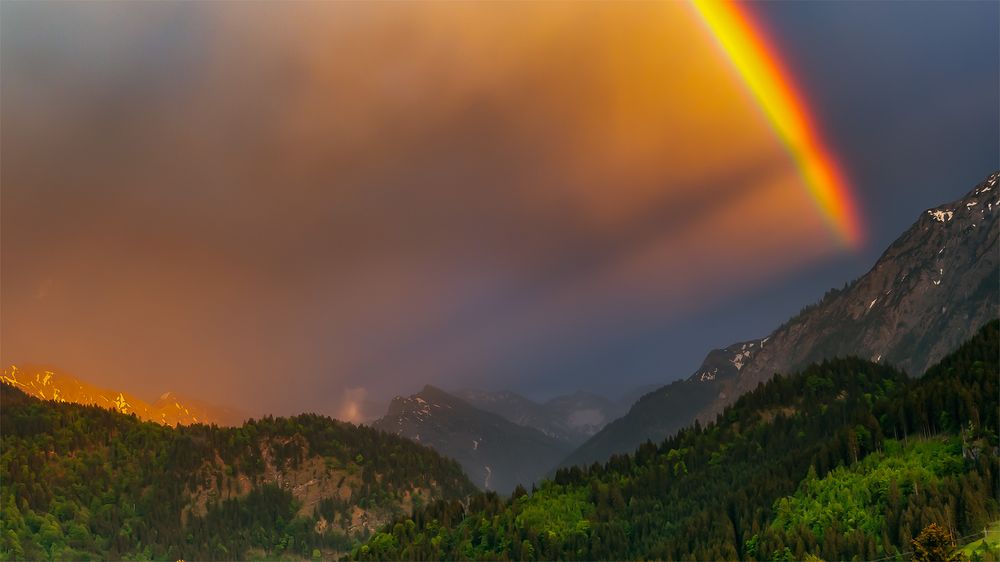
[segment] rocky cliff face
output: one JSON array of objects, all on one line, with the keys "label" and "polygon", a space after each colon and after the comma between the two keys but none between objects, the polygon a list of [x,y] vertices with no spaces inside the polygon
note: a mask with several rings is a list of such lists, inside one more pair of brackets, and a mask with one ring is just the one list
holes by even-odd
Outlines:
[{"label": "rocky cliff face", "polygon": [[581,464],[606,460],[611,454],[629,452],[648,439],[656,443],[697,420],[709,422],[738,397],[779,372],[793,372],[813,362],[835,357],[854,356],[895,365],[915,377],[975,333],[982,325],[1000,315],[1000,261],[998,213],[1000,205],[1000,172],[995,172],[958,201],[929,209],[886,250],[870,271],[842,290],[831,290],[819,303],[810,306],[763,339],[737,343],[710,353],[691,377],[671,384],[642,397],[623,418],[614,421],[572,453],[562,465]]},{"label": "rocky cliff face", "polygon": [[919,217],[915,224],[887,249],[872,269],[845,290],[832,293],[819,304],[806,310],[771,334],[767,346],[741,371],[737,388],[740,393],[751,389],[777,372],[790,372],[823,358],[852,355],[879,362],[888,362],[916,376],[968,338],[983,324],[998,316],[998,295],[1000,288],[998,257],[998,209],[1000,193],[1000,171],[990,176],[960,200],[928,210]]}]

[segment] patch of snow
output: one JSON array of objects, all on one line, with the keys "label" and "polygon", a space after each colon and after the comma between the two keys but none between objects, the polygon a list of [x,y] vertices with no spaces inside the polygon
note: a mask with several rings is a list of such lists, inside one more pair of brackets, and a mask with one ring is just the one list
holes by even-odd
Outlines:
[{"label": "patch of snow", "polygon": [[478,450],[479,440],[473,440],[473,450]]},{"label": "patch of snow", "polygon": [[977,205],[978,203],[977,201],[973,201],[971,202],[966,204],[966,208],[970,208]]},{"label": "patch of snow", "polygon": [[871,310],[877,300],[877,296],[869,305],[868,310]]},{"label": "patch of snow", "polygon": [[941,281],[939,280],[934,280],[933,283],[935,285],[940,285]]},{"label": "patch of snow", "polygon": [[737,353],[734,357],[730,362],[735,366],[738,371],[741,370],[745,363],[752,355],[750,351],[742,351]]},{"label": "patch of snow", "polygon": [[489,490],[490,488],[490,482],[492,474],[492,470],[490,466],[486,465],[484,467],[486,471],[484,482],[484,489]]},{"label": "patch of snow", "polygon": [[932,211],[927,211],[929,215],[933,217],[937,221],[943,223],[949,221],[953,218],[954,212],[950,210],[930,210]]},{"label": "patch of snow", "polygon": [[981,193],[990,191],[993,187],[997,185],[998,177],[995,173],[986,182],[988,185],[976,191],[976,195]]}]

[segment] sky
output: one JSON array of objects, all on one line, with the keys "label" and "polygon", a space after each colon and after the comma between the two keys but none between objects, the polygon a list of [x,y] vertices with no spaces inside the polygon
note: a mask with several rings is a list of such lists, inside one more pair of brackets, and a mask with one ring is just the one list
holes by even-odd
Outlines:
[{"label": "sky", "polygon": [[352,419],[397,394],[413,393],[427,383],[450,388],[511,389],[539,399],[583,389],[613,397],[641,385],[662,384],[691,375],[709,349],[764,335],[829,289],[862,275],[924,209],[959,197],[1000,166],[1000,4],[992,2],[780,2],[743,5],[775,55],[853,199],[864,236],[846,245],[814,201],[792,152],[710,29],[685,3],[3,3],[0,9],[0,362],[46,364],[98,384],[152,398],[168,390],[256,413],[315,411]]}]

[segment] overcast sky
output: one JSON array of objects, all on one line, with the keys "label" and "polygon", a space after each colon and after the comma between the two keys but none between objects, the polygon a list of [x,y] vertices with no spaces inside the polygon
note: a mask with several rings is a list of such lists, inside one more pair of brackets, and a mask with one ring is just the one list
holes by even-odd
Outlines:
[{"label": "overcast sky", "polygon": [[256,412],[342,414],[347,402],[414,392],[424,384],[515,390],[537,398],[583,389],[615,396],[637,385],[668,382],[691,374],[709,349],[765,334],[828,290],[862,274],[923,209],[959,197],[1000,166],[998,69],[1000,5],[994,2],[760,3],[751,5],[852,187],[867,235],[858,249],[840,245],[807,195],[794,161],[692,9],[681,3],[0,3],[0,132],[2,196],[2,362],[46,364],[93,382],[152,397],[169,390]]}]

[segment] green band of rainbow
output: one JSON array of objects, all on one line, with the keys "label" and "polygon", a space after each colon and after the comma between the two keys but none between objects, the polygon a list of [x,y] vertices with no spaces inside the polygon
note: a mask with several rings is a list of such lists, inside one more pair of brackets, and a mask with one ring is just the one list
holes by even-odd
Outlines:
[{"label": "green band of rainbow", "polygon": [[810,121],[808,108],[797,93],[791,74],[782,67],[780,59],[768,43],[767,37],[742,6],[727,0],[691,0],[694,8],[705,23],[747,86],[750,92],[785,145],[799,169],[810,196],[839,241],[848,248],[856,248],[863,242],[864,233],[852,189],[841,172],[833,155],[824,145],[817,127]]}]

